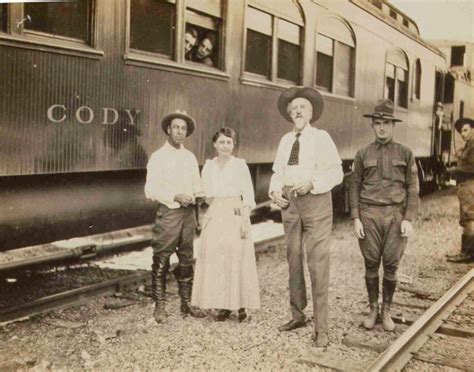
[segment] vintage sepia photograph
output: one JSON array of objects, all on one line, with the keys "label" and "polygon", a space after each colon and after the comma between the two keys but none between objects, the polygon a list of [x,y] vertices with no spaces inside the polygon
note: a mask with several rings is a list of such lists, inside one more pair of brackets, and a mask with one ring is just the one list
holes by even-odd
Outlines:
[{"label": "vintage sepia photograph", "polygon": [[474,0],[0,0],[0,371],[414,371],[474,371]]}]

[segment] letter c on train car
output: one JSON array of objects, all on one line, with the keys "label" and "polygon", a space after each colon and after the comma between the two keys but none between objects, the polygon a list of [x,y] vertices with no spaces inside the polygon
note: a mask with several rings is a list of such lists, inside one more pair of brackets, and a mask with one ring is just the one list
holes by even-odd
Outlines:
[{"label": "letter c on train car", "polygon": [[[65,120],[66,118],[66,112],[67,110],[65,106],[64,105],[54,104],[49,107],[47,111],[47,115],[48,119],[52,122],[59,123]],[[60,108],[64,111],[62,117],[58,119],[55,119],[53,116],[53,112],[55,108]]]},{"label": "letter c on train car", "polygon": [[[90,107],[86,106],[82,106],[77,109],[75,114],[77,121],[83,124],[88,124],[92,122],[94,118],[94,113],[92,109]],[[88,120],[83,120],[81,117],[81,112],[82,110],[86,110],[89,112],[89,116]]]}]

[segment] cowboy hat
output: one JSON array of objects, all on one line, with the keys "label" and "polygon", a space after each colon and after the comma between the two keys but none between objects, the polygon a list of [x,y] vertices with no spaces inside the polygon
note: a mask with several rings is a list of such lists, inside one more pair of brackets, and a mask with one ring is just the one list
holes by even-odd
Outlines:
[{"label": "cowboy hat", "polygon": [[376,105],[372,114],[366,114],[362,116],[367,117],[375,119],[379,119],[390,120],[394,122],[401,122],[402,120],[394,117],[393,112],[394,114],[394,105],[392,100],[388,99],[383,99],[379,101],[378,101]]},{"label": "cowboy hat", "polygon": [[461,118],[457,120],[454,125],[456,130],[460,133],[461,133],[461,130],[464,125],[469,124],[471,128],[474,128],[474,122],[472,119],[466,118]]},{"label": "cowboy hat", "polygon": [[288,108],[288,104],[294,99],[299,97],[307,99],[312,105],[313,111],[313,115],[310,121],[312,123],[319,119],[323,112],[324,108],[324,102],[323,98],[319,92],[316,89],[308,87],[298,86],[296,87],[289,88],[282,92],[278,100],[278,107],[281,114],[287,121],[293,122],[287,110]]},{"label": "cowboy hat", "polygon": [[186,137],[190,136],[193,132],[195,128],[195,120],[191,117],[184,111],[177,110],[173,113],[171,113],[165,116],[162,120],[161,125],[163,130],[167,135],[168,133],[168,128],[171,123],[172,120],[176,118],[182,119],[186,121],[187,126],[187,130]]}]

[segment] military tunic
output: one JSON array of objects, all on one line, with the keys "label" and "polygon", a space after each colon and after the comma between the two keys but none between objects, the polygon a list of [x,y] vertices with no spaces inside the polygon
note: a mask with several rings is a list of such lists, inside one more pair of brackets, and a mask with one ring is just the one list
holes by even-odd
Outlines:
[{"label": "military tunic", "polygon": [[458,196],[460,204],[460,225],[463,227],[464,233],[469,239],[469,243],[463,245],[463,251],[470,254],[474,254],[474,243],[471,241],[474,240],[474,139],[470,139],[465,145],[459,158],[458,165],[453,172],[456,176],[458,184]]},{"label": "military tunic", "polygon": [[376,141],[358,151],[354,159],[350,190],[350,197],[351,215],[353,219],[359,218],[364,226],[365,238],[358,241],[365,263],[367,277],[378,277],[378,270],[382,260],[385,278],[392,281],[396,280],[396,272],[406,245],[406,238],[401,237],[401,224],[403,220],[412,221],[417,214],[419,187],[417,169],[414,156],[409,148],[393,141],[384,144]]}]

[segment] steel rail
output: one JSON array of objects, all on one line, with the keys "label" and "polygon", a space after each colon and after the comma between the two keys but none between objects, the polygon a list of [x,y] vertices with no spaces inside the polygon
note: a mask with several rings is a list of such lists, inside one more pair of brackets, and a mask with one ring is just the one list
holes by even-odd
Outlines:
[{"label": "steel rail", "polygon": [[439,328],[447,317],[455,310],[458,305],[462,303],[467,296],[474,288],[474,269],[472,269],[463,277],[437,301],[419,318],[382,354],[365,370],[368,371],[401,371],[404,367],[432,334]]},{"label": "steel rail", "polygon": [[101,283],[91,285],[44,297],[31,302],[16,306],[11,308],[7,308],[0,311],[0,324],[28,318],[44,313],[59,309],[64,308],[83,303],[93,298],[107,295],[111,295],[125,288],[136,287],[149,281],[152,278],[150,272],[136,272],[136,273],[109,280]]},{"label": "steel rail", "polygon": [[[148,271],[140,271],[132,274],[113,279],[100,283],[87,286],[48,296],[23,304],[10,308],[0,310],[0,325],[6,324],[11,322],[28,318],[55,310],[64,308],[84,303],[96,297],[111,295],[122,289],[127,288],[137,287],[142,284],[150,282],[152,274]],[[276,243],[283,241],[283,236],[280,235],[265,239],[256,243],[255,248],[256,253]]]}]

